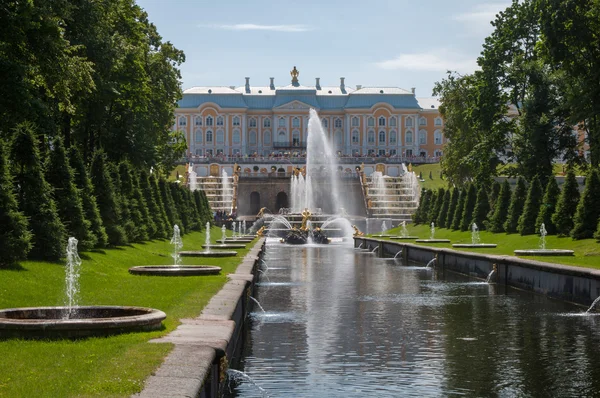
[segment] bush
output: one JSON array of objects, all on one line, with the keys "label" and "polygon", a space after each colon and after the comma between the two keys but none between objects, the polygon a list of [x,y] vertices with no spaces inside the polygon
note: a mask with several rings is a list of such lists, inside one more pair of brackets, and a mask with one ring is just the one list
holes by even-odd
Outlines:
[{"label": "bush", "polygon": [[489,221],[486,226],[488,230],[495,233],[504,232],[504,224],[507,218],[510,203],[511,195],[511,190],[510,185],[507,179],[505,179],[502,185],[494,206],[494,210],[492,215]]},{"label": "bush", "polygon": [[160,222],[163,226],[164,224],[165,238],[171,237],[175,225],[171,225],[166,211],[165,204],[162,199],[161,192],[158,185],[158,182],[154,174],[150,174],[148,178],[148,182],[151,190],[152,196],[157,207],[157,213],[153,213],[156,221],[161,220]]},{"label": "bush", "polygon": [[439,188],[435,194],[435,203],[432,199],[432,205],[430,209],[427,222],[429,224],[433,222],[434,223],[436,222],[438,214],[439,214],[442,204],[445,193],[445,191],[443,188]]},{"label": "bush", "polygon": [[467,189],[463,187],[460,193],[457,205],[454,214],[453,213],[451,228],[454,230],[458,230],[460,227],[463,211],[465,207],[465,204],[467,196]]},{"label": "bush", "polygon": [[471,224],[476,223],[479,230],[485,230],[486,228],[488,214],[490,213],[490,207],[489,200],[486,187],[482,185],[477,192],[476,201],[474,209],[472,216]]},{"label": "bush", "polygon": [[150,216],[155,227],[151,236],[153,238],[168,238],[170,231],[166,218],[166,214],[163,216],[164,209],[162,209],[162,202],[158,202],[153,189],[152,185],[154,182],[150,183],[150,178],[148,174],[145,170],[141,170],[139,177],[139,187],[148,209],[149,216]]},{"label": "bush", "polygon": [[147,216],[147,208],[144,209],[146,203],[141,203],[138,199],[140,195],[136,195],[135,190],[135,185],[132,178],[130,167],[128,162],[121,162],[118,168],[120,189],[121,197],[123,201],[123,205],[127,207],[129,219],[131,222],[131,228],[127,228],[128,236],[130,241],[143,241],[149,239],[149,232],[143,215],[145,210]]},{"label": "bush", "polygon": [[139,209],[149,237],[150,238],[156,237],[158,228],[150,211],[141,187],[141,172],[138,172],[134,169],[130,169],[131,176],[133,184],[133,197],[139,205]]},{"label": "bush", "polygon": [[555,235],[557,231],[556,227],[552,220],[552,216],[555,211],[558,198],[561,193],[555,178],[550,178],[548,181],[536,221],[535,230],[539,231],[542,223],[544,224],[548,235]]},{"label": "bush", "polygon": [[536,224],[535,224],[542,200],[543,190],[538,176],[536,175],[530,183],[523,211],[519,219],[517,229],[521,235],[529,235],[537,233]]},{"label": "bush", "polygon": [[592,169],[587,177],[584,192],[578,204],[574,219],[574,226],[570,236],[574,239],[579,239],[592,238],[597,228],[598,220],[600,216],[600,176],[598,170]]},{"label": "bush", "polygon": [[23,213],[19,211],[17,202],[14,190],[13,181],[9,171],[7,156],[4,143],[0,140],[0,267],[11,265],[21,260],[25,260],[27,255],[31,249],[31,234],[28,230],[28,222]]},{"label": "bush", "polygon": [[508,233],[512,233],[517,232],[519,217],[521,216],[526,198],[526,190],[527,190],[525,182],[523,178],[519,177],[517,181],[517,185],[511,196],[510,204],[508,209],[507,218],[503,226],[504,230]]},{"label": "bush", "polygon": [[450,204],[451,197],[451,193],[450,189],[449,189],[445,191],[445,192],[441,206],[436,221],[436,225],[441,228],[445,228],[446,227],[446,223],[447,215]]},{"label": "bush", "polygon": [[171,191],[168,182],[162,178],[159,178],[158,184],[162,200],[169,223],[170,226],[178,225],[180,229],[182,235],[186,232],[179,215],[179,212],[171,195]]},{"label": "bush", "polygon": [[425,208],[427,204],[427,198],[428,192],[426,189],[422,189],[420,197],[418,206],[415,212],[412,217],[415,224],[420,224],[424,223],[424,220]]},{"label": "bush", "polygon": [[574,217],[580,198],[579,188],[574,171],[571,167],[567,173],[563,187],[558,199],[555,212],[552,216],[552,221],[556,228],[557,235],[562,236],[568,236],[574,225]]},{"label": "bush", "polygon": [[451,197],[449,206],[445,217],[446,217],[444,223],[446,228],[451,228],[455,211],[458,204],[460,193],[460,189],[453,187],[451,193]]},{"label": "bush", "polygon": [[37,259],[54,260],[60,259],[64,253],[67,241],[66,230],[59,217],[55,202],[52,197],[52,188],[45,178],[38,147],[39,143],[35,136],[34,130],[31,124],[26,123],[18,126],[15,130],[15,135],[12,145],[12,160],[15,171],[15,184],[19,207],[20,211],[29,219],[29,226],[33,233],[33,246],[29,256]]},{"label": "bush", "polygon": [[501,185],[498,181],[494,181],[492,184],[491,190],[488,196],[489,198],[490,212],[489,216],[490,218],[493,213],[495,205],[500,193]]},{"label": "bush", "polygon": [[468,185],[466,199],[464,204],[463,211],[459,227],[461,231],[468,231],[471,227],[471,223],[476,202],[477,197],[477,193],[476,188],[473,183]]}]

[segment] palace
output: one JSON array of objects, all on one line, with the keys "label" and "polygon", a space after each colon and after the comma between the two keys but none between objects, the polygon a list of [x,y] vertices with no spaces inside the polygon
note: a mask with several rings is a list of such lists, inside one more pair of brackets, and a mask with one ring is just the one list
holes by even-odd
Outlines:
[{"label": "palace", "polygon": [[343,76],[337,86],[322,86],[319,77],[310,87],[300,84],[298,70],[294,67],[290,84],[285,86],[276,86],[273,77],[267,86],[251,86],[248,76],[244,86],[216,87],[195,87],[185,90],[176,110],[175,124],[173,128],[184,132],[188,143],[188,158],[193,162],[198,159],[265,157],[274,155],[301,156],[306,149],[308,116],[308,110],[313,107],[319,114],[330,141],[339,157],[374,157],[424,161],[442,156],[444,139],[443,120],[438,111],[439,101],[434,98],[416,98],[415,89],[407,90],[396,87],[346,87]]}]

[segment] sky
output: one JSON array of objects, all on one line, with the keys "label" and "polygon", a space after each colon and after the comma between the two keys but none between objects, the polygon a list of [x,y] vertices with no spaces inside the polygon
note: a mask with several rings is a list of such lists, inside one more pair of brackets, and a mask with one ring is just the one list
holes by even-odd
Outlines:
[{"label": "sky", "polygon": [[269,77],[274,77],[276,87],[291,84],[290,71],[295,65],[300,73],[299,80],[301,85],[314,86],[316,77],[320,77],[322,86],[337,86],[343,76],[347,86],[363,86],[415,88],[418,97],[431,97],[434,84],[444,78],[447,70],[469,73],[477,68],[476,59],[481,51],[484,40],[493,30],[490,23],[498,12],[511,4],[506,0],[479,1],[475,0],[308,0],[300,1],[278,0],[274,1],[260,0],[137,0],[138,4],[147,11],[150,21],[155,24],[164,41],[169,41],[186,54],[186,61],[181,67],[183,89],[198,86],[243,86],[248,76],[252,86],[269,86]]}]

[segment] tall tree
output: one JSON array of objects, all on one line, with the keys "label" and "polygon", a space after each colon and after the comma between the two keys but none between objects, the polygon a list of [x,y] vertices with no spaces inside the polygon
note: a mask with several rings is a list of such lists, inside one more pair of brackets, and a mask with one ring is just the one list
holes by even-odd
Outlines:
[{"label": "tall tree", "polygon": [[147,217],[147,209],[142,208],[146,205],[140,202],[138,195],[135,194],[135,186],[132,178],[130,166],[128,162],[124,161],[119,164],[118,171],[119,175],[120,191],[123,201],[128,210],[132,228],[128,232],[128,236],[131,241],[143,241],[149,239],[148,228],[145,222],[146,220],[143,215],[144,211]]},{"label": "tall tree", "polygon": [[454,216],[455,211],[458,204],[460,193],[460,189],[456,187],[453,187],[451,195],[450,204],[448,208],[445,220],[445,227],[449,229],[452,227],[452,224]]},{"label": "tall tree", "polygon": [[522,235],[528,235],[536,233],[536,224],[535,224],[542,200],[543,192],[542,186],[538,177],[536,175],[530,182],[523,210],[518,222],[517,231]]},{"label": "tall tree", "polygon": [[506,220],[503,226],[504,230],[508,233],[512,233],[517,232],[518,224],[519,219],[522,213],[527,194],[527,189],[525,181],[521,176],[517,180],[517,184],[515,189],[512,194]]},{"label": "tall tree", "polygon": [[584,239],[593,237],[600,217],[600,174],[597,169],[592,169],[588,174],[585,184],[585,188],[577,207],[574,219],[574,226],[570,234],[573,239]]},{"label": "tall tree", "polygon": [[475,207],[477,196],[477,190],[474,184],[469,184],[467,190],[467,194],[460,223],[460,230],[465,231],[470,230],[473,214]]},{"label": "tall tree", "polygon": [[556,206],[560,192],[555,178],[550,178],[546,187],[544,195],[537,217],[535,225],[535,230],[539,232],[542,222],[546,230],[549,235],[555,235],[557,232],[557,228],[552,220],[552,216],[556,210]]},{"label": "tall tree", "polygon": [[460,193],[458,201],[452,220],[451,229],[456,230],[460,229],[461,222],[464,209],[467,197],[467,188],[463,187]]},{"label": "tall tree", "polygon": [[160,191],[161,197],[168,219],[170,225],[178,225],[182,234],[185,233],[185,228],[180,217],[178,209],[171,194],[170,184],[163,178],[158,179],[158,186]]},{"label": "tall tree", "polygon": [[154,196],[150,182],[148,173],[144,170],[141,170],[139,177],[139,188],[144,198],[148,210],[147,214],[155,226],[151,235],[152,238],[164,238],[168,237],[169,233],[168,225],[163,218],[161,214],[162,209],[159,208],[159,204]]},{"label": "tall tree", "polygon": [[489,221],[486,226],[488,230],[495,233],[504,232],[504,224],[507,218],[511,197],[511,190],[510,185],[507,178],[505,179],[502,185],[497,199],[494,206],[494,211]]},{"label": "tall tree", "polygon": [[446,228],[446,222],[448,210],[450,205],[451,197],[451,190],[449,189],[447,190],[446,190],[444,195],[441,207],[436,220],[436,225],[440,228]]},{"label": "tall tree", "polygon": [[580,198],[579,188],[573,168],[569,168],[566,176],[565,181],[556,206],[556,210],[551,219],[556,227],[557,234],[560,236],[568,236],[574,225],[574,217]]},{"label": "tall tree", "polygon": [[479,230],[485,230],[487,222],[488,215],[490,212],[490,208],[489,199],[487,193],[487,188],[482,185],[477,192],[477,196],[471,222],[471,226],[473,223],[477,224]]},{"label": "tall tree", "polygon": [[149,174],[148,182],[152,192],[152,196],[157,206],[157,213],[152,213],[155,217],[157,222],[164,225],[166,233],[164,237],[168,238],[171,234],[173,230],[174,226],[170,222],[165,209],[165,204],[161,196],[161,192],[159,188],[157,180],[154,173]]}]

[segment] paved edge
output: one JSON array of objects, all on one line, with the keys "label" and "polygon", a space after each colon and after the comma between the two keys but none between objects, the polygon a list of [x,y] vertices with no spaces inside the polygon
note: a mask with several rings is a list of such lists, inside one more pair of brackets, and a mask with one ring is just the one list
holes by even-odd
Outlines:
[{"label": "paved edge", "polygon": [[236,330],[236,323],[233,319],[238,304],[244,295],[247,287],[252,281],[254,277],[253,273],[261,252],[264,246],[265,238],[260,238],[237,267],[235,273],[228,275],[228,280],[219,292],[212,297],[199,316],[193,319],[181,319],[181,324],[173,331],[167,335],[149,342],[154,343],[174,343],[174,349],[167,355],[162,364],[145,382],[143,391],[133,397],[149,398],[170,397],[196,397],[200,395],[204,382],[210,375],[211,368],[219,365],[218,361],[224,356]]}]

